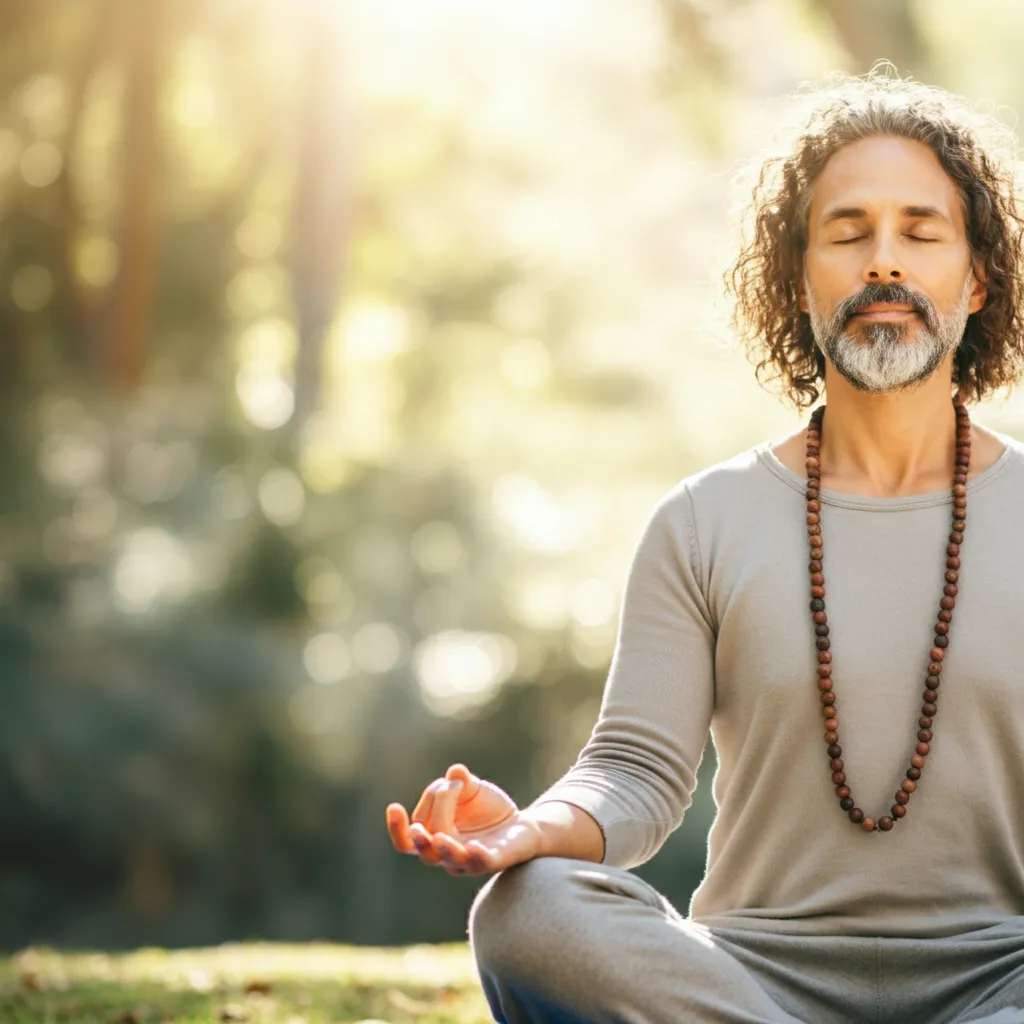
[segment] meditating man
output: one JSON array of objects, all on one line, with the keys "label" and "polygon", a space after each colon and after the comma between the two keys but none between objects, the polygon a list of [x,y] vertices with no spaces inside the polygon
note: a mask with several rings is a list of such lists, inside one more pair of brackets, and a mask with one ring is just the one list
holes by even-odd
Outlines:
[{"label": "meditating man", "polygon": [[[598,720],[574,767],[531,805],[520,810],[499,787],[456,764],[426,790],[410,820],[400,804],[387,807],[394,846],[456,875],[495,872],[474,900],[468,930],[484,990],[497,1021],[675,1024],[682,1022],[1024,1022],[1024,444],[971,422],[967,406],[1020,376],[1024,359],[1022,231],[1008,132],[941,91],[873,75],[824,89],[790,152],[766,163],[753,194],[753,231],[729,276],[739,329],[756,360],[801,407],[812,408],[806,428],[683,479],[655,506],[635,549],[625,589],[617,641]],[[685,916],[629,869],[650,859],[684,818],[709,730],[718,756],[706,874]]]}]

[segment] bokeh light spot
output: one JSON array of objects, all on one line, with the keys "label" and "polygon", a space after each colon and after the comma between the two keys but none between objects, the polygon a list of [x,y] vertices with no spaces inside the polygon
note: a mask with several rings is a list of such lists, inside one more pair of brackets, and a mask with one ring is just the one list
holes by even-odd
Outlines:
[{"label": "bokeh light spot", "polygon": [[305,508],[305,491],[299,478],[292,470],[283,467],[268,471],[259,482],[258,495],[260,506],[269,520],[280,526],[291,526],[299,521]]},{"label": "bokeh light spot", "polygon": [[19,268],[11,277],[10,289],[11,299],[16,307],[26,312],[35,312],[44,308],[52,297],[54,284],[52,275],[46,267],[36,264],[31,264]]},{"label": "bokeh light spot", "polygon": [[410,547],[412,557],[424,572],[439,574],[448,573],[454,570],[465,560],[465,549],[458,530],[448,521],[436,520],[424,524],[417,529],[411,538]]},{"label": "bokeh light spot", "polygon": [[398,665],[403,655],[404,649],[403,635],[393,626],[385,622],[372,622],[361,627],[353,637],[351,648],[353,658],[360,668],[370,673],[385,673]]},{"label": "bokeh light spot", "polygon": [[343,638],[333,633],[321,633],[309,639],[304,650],[304,664],[311,679],[321,684],[330,684],[337,683],[348,675],[353,667],[352,658],[348,647]]},{"label": "bokeh light spot", "polygon": [[22,155],[20,165],[22,177],[28,185],[37,188],[45,187],[53,183],[60,174],[62,166],[62,156],[57,147],[49,142],[37,141],[26,148]]},{"label": "bokeh light spot", "polygon": [[414,653],[414,664],[424,702],[437,715],[456,715],[477,709],[491,700],[504,680],[514,671],[516,664],[516,647],[510,638],[495,634],[473,633],[452,630],[435,634],[421,642]]}]

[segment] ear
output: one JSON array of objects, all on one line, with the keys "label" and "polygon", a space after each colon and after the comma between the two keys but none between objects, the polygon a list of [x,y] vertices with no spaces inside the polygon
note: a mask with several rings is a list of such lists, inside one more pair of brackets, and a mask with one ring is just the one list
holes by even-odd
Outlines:
[{"label": "ear", "polygon": [[988,292],[987,283],[987,276],[982,260],[976,260],[973,265],[970,295],[968,307],[969,314],[973,314],[982,308],[986,301]]}]

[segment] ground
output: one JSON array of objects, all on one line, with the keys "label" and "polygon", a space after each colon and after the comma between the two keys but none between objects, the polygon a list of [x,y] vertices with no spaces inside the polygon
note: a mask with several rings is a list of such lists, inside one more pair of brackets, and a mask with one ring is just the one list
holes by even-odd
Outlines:
[{"label": "ground", "polygon": [[43,948],[30,948],[0,962],[0,1021],[7,1024],[267,1024],[487,1024],[491,1021],[466,944],[380,949],[325,945],[244,944],[180,951],[145,949],[125,954],[65,953]]}]

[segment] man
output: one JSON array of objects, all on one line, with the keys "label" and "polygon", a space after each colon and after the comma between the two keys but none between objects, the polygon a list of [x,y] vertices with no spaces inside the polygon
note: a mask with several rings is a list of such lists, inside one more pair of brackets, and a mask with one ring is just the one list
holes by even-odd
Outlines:
[{"label": "man", "polygon": [[[753,233],[729,277],[739,327],[759,365],[802,407],[828,396],[803,431],[683,479],[656,506],[633,553],[618,637],[598,721],[575,766],[523,811],[497,787],[457,764],[425,791],[410,824],[400,804],[387,808],[395,846],[455,874],[500,871],[479,893],[470,916],[470,937],[487,997],[499,1022],[635,1022],[1024,1022],[1024,662],[1017,645],[1024,585],[1024,444],[971,423],[965,405],[1018,378],[1023,364],[1021,226],[1012,178],[987,139],[997,129],[937,90],[873,75],[825,89],[791,153],[766,164],[753,195]],[[628,869],[649,859],[683,820],[709,730],[719,757],[706,873],[685,917]]]}]

